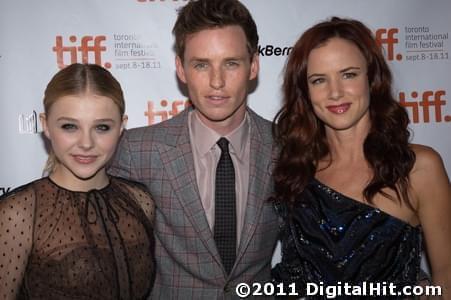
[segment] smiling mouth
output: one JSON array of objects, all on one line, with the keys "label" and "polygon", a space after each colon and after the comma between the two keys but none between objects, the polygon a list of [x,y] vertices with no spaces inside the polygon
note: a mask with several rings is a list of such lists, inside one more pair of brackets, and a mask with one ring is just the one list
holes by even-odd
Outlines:
[{"label": "smiling mouth", "polygon": [[349,110],[349,109],[351,105],[350,103],[342,103],[344,104],[336,105],[332,105],[325,107],[331,112],[337,114],[342,114]]},{"label": "smiling mouth", "polygon": [[95,162],[97,158],[97,156],[91,155],[88,156],[84,155],[72,155],[75,161],[81,164],[89,164]]}]

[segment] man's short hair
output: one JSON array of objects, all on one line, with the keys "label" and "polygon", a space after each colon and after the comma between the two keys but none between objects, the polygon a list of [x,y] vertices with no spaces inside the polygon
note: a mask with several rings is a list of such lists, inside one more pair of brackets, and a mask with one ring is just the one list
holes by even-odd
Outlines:
[{"label": "man's short hair", "polygon": [[240,26],[244,31],[247,41],[247,48],[251,58],[256,53],[258,45],[258,34],[256,25],[248,9],[242,3],[237,0],[195,0],[190,2],[179,10],[178,17],[173,28],[173,33],[175,36],[175,46],[176,54],[183,60],[184,51],[187,36],[206,29],[219,28],[226,26],[235,25]]}]

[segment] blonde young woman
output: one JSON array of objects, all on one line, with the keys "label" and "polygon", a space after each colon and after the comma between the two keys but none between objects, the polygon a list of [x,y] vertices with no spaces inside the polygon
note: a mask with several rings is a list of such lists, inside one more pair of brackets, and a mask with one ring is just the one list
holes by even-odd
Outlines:
[{"label": "blonde young woman", "polygon": [[120,85],[108,71],[96,65],[86,64],[73,64],[58,72],[50,81],[45,91],[44,102],[45,113],[40,116],[44,133],[52,146],[47,166],[48,176],[22,186],[1,198],[0,205],[0,299],[144,299],[150,293],[154,271],[154,244],[152,223],[154,211],[154,204],[145,187],[137,183],[106,175],[105,166],[112,156],[126,121],[124,99]]}]

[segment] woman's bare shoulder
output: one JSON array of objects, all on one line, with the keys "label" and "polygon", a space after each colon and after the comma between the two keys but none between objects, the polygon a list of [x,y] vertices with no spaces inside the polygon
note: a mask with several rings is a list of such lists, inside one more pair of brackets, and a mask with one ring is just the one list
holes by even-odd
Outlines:
[{"label": "woman's bare shoulder", "polygon": [[423,172],[434,172],[432,173],[443,171],[444,167],[443,161],[439,153],[431,147],[425,145],[417,144],[411,144],[410,147],[414,151],[416,158],[413,170],[412,169],[411,175],[418,173],[423,174]]}]

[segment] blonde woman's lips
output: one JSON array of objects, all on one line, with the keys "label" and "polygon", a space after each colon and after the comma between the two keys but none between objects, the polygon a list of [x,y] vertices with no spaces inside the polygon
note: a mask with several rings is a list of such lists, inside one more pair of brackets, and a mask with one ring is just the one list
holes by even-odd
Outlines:
[{"label": "blonde woman's lips", "polygon": [[85,156],[87,155],[72,155],[75,161],[81,164],[89,164],[94,162],[97,158],[97,156],[91,155]]}]

